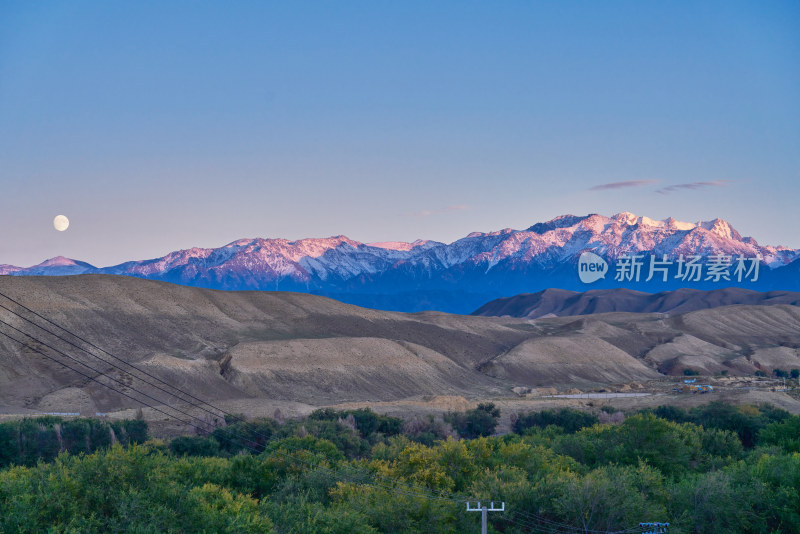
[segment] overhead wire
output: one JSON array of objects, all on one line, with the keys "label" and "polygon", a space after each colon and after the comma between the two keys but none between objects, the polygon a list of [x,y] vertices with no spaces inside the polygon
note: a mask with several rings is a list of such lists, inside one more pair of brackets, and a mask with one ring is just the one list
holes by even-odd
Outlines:
[{"label": "overhead wire", "polygon": [[[336,470],[284,452],[279,449],[270,452],[294,462],[304,463],[316,469],[327,472],[334,477],[339,478],[351,483],[376,487],[398,495],[431,499],[431,496],[403,490],[367,480],[368,476],[360,478],[343,476],[341,470]],[[98,380],[98,378],[90,375],[49,355],[37,348],[0,330],[0,334],[23,346],[88,379],[95,382],[168,417],[175,419],[198,430],[207,431],[207,429],[198,426],[188,421],[183,420],[176,416],[162,410]],[[225,441],[249,450],[260,455],[261,451],[245,443],[222,436],[216,436]],[[4,321],[0,320],[3,325],[10,326]]]},{"label": "overhead wire", "polygon": [[[0,292],[0,296],[17,305],[33,315],[108,356],[141,373],[171,388],[203,405],[207,406],[222,414],[229,420],[236,422],[246,422],[237,416],[198,398],[190,393],[170,384],[136,365],[126,361],[66,328],[45,317],[4,293]],[[127,370],[123,370],[117,365],[68,340],[56,333],[23,316],[0,303],[0,308],[4,309],[15,316],[44,331],[75,348],[121,371],[125,372],[149,385],[190,405],[215,416],[219,415],[209,411],[198,404],[187,401],[179,396],[153,383],[134,375]],[[428,488],[419,485],[401,481],[377,473],[373,473],[375,477],[387,478],[391,482],[399,483],[404,486],[418,492],[424,492],[438,499],[448,499],[440,493],[433,492]],[[270,437],[256,430],[254,434],[268,441]],[[205,424],[209,423],[177,409],[180,413],[199,420]],[[164,402],[147,395],[151,399],[160,402]],[[459,500],[449,499],[455,502],[462,502]],[[333,459],[327,458],[330,462],[334,463]],[[123,385],[120,381],[114,381]]]},{"label": "overhead wire", "polygon": [[[30,350],[37,353],[74,372],[144,406],[202,432],[208,432],[209,428],[204,428],[165,411],[144,401],[99,380],[99,375],[107,378],[157,402],[162,402],[134,388],[126,385],[120,381],[52,347],[48,344],[28,334],[0,319],[0,323],[14,330],[31,339],[35,342],[52,350],[83,366],[96,373],[96,376],[92,376],[51,356],[39,349],[0,330],[0,334]],[[172,409],[208,425],[213,423],[206,422],[182,411],[171,407]],[[237,442],[240,446],[247,448],[247,444]]]},{"label": "overhead wire", "polygon": [[[98,379],[76,369],[7,334],[0,332],[8,338],[66,367],[95,382],[168,417],[173,418],[186,425],[204,432],[209,432],[208,428],[203,427],[169,413],[146,402],[102,382]],[[162,405],[164,401],[156,398],[116,379],[100,370],[73,357],[45,342],[23,331],[0,319],[0,323],[12,329],[57,353],[102,376],[145,397]],[[460,499],[447,498],[427,490],[421,492],[419,488],[397,479],[389,479],[390,481],[407,488],[401,491],[395,486],[384,483],[378,483],[373,480],[370,484],[388,491],[409,496],[414,496],[460,503]],[[203,425],[216,428],[220,427],[177,408],[170,406],[171,409],[191,419],[198,421]],[[232,440],[219,434],[216,438],[220,438],[258,454],[262,451],[244,443]],[[296,461],[299,460],[316,468],[321,468],[319,465],[294,457],[290,457]],[[261,438],[270,439],[265,434],[257,433]],[[355,483],[365,483],[364,480],[349,480]],[[14,312],[5,308],[9,312],[21,318],[25,319]],[[326,457],[329,462],[336,463],[333,459]],[[327,468],[322,467],[323,469],[334,472]],[[83,349],[88,354],[95,356]],[[279,450],[278,454],[284,455]],[[378,477],[377,473],[371,474]],[[106,361],[101,358],[97,358],[102,361]]]},{"label": "overhead wire", "polygon": [[[552,520],[540,515],[525,511],[518,511],[517,513],[525,517],[531,521],[540,522],[551,525],[558,528],[565,529],[575,532],[590,534],[621,534],[632,529],[628,529],[621,531],[615,531],[592,529],[581,527],[579,527],[565,523]],[[636,530],[637,527],[630,527]]]},{"label": "overhead wire", "polygon": [[[500,516],[501,520],[524,528],[530,531],[546,534],[565,534],[564,530],[552,526],[544,527],[518,517],[514,516],[512,511],[511,517],[504,516]],[[571,534],[573,531],[566,531]]]},{"label": "overhead wire", "polygon": [[[92,353],[86,349],[68,341],[59,335],[49,330],[44,328],[27,318],[18,314],[4,305],[0,304],[0,308],[4,309],[10,313],[47,332],[59,339],[95,358],[119,370],[131,374],[127,371],[124,371],[118,366]],[[124,361],[105,350],[100,348],[77,335],[33,311],[4,294],[0,293],[0,295],[18,304],[22,307],[39,317],[99,350],[118,360],[122,361],[128,366],[149,376],[154,376],[134,365]],[[199,401],[204,404],[228,416],[232,419],[239,422],[245,422],[240,418],[210,404],[204,401]],[[441,497],[441,495],[437,495],[426,488],[422,488],[419,486],[401,482],[404,486],[411,487],[416,491],[425,490],[432,496]],[[213,425],[209,422],[204,420],[170,406],[170,408],[174,409],[180,413],[193,418],[207,425]],[[197,398],[177,387],[168,384],[157,377],[152,377],[157,380],[168,385],[180,393],[183,393],[196,399]],[[160,390],[179,399],[182,402],[187,402],[173,393],[156,386]],[[140,392],[134,388],[132,389],[160,403],[164,403],[165,401]],[[256,430],[255,435],[269,441],[270,437]],[[32,339],[36,339],[28,334],[5,323],[12,328]],[[130,387],[120,381],[109,377],[115,382],[126,387]],[[52,350],[58,350],[46,344],[37,339],[38,341]],[[135,378],[139,379],[149,385],[153,384],[136,376],[132,375]],[[100,370],[89,367],[95,372],[103,374]],[[216,416],[218,414],[204,410],[206,412]],[[83,363],[70,357],[72,359],[83,365]],[[197,405],[189,402],[190,405],[197,407]],[[61,355],[69,356],[60,351]],[[330,458],[326,458],[332,462],[334,461]],[[376,473],[375,476],[383,476]]]},{"label": "overhead wire", "polygon": [[[184,403],[217,417],[217,413],[208,410],[204,405],[235,421],[244,422],[241,418],[174,386],[143,369],[120,358],[33,310],[0,291],[0,296],[15,304],[40,319],[73,337],[83,343],[134,370],[178,392],[177,394],[132,373],[116,364],[99,356],[16,312],[1,303],[0,307],[15,316],[96,359],[173,397]],[[349,479],[348,482],[372,486],[395,494],[462,504],[465,500],[433,491],[428,488],[376,473],[371,472],[372,481]],[[520,517],[510,518],[501,516],[503,520],[544,532],[555,534],[560,530],[569,533],[605,533],[609,531],[590,530],[550,520],[541,516],[522,511],[515,511]],[[18,339],[0,331],[2,335],[55,362],[93,381],[153,410],[202,432],[209,432],[209,429],[197,425],[130,395],[50,356]],[[1,323],[57,353],[62,355],[124,387],[130,389],[164,406],[166,402],[141,391],[102,372],[0,319]],[[295,462],[299,461],[317,469],[325,470],[334,476],[340,475],[341,471],[333,469],[275,450],[274,452]],[[215,435],[215,437],[249,450],[256,454],[263,452],[249,444],[234,440],[222,435]],[[192,415],[177,408],[170,406],[175,411],[215,429],[221,427]],[[255,435],[269,441],[269,437],[256,431]],[[320,455],[333,465],[336,461],[324,455]],[[375,477],[384,478],[384,483],[375,482]],[[619,532],[634,532],[636,527]],[[183,395],[197,402],[189,401],[179,395]]]},{"label": "overhead wire", "polygon": [[[208,430],[197,426],[190,422],[184,421],[173,414],[168,413],[139,399],[137,399],[126,393],[101,382],[94,377],[59,360],[48,355],[42,351],[4,332],[0,331],[0,335],[4,336],[21,345],[90,380],[95,381],[117,393],[133,400],[167,416],[180,421],[189,426],[202,431]],[[279,450],[273,451],[273,453],[294,462],[302,462],[309,464],[318,469],[330,472],[335,478],[339,472],[287,454]],[[259,454],[263,452],[245,443],[222,436],[216,436],[216,438],[249,450],[255,454]],[[344,479],[351,483],[359,484],[372,485],[361,480],[343,477],[338,477]],[[362,511],[367,511],[363,506],[355,506]],[[398,494],[403,492],[394,492]]]},{"label": "overhead wire", "polygon": [[[169,395],[175,396],[181,400],[210,414],[218,417],[220,415],[205,409],[203,405],[215,408],[208,403],[201,400],[190,393],[182,390],[172,385],[150,373],[118,357],[41,315],[10,297],[0,292],[0,296],[16,304],[30,313],[65,332],[84,343],[110,357],[114,360],[119,361],[129,369],[133,369],[140,373],[151,378],[157,382],[165,385],[200,403],[196,404],[181,398],[177,395],[164,389],[160,386],[140,377],[136,377],[152,387],[156,388]],[[64,342],[102,361],[123,372],[129,372],[112,362],[93,354],[83,347],[79,346],[58,334],[15,312],[0,302],[0,308],[4,309],[10,313]],[[217,410],[225,415],[234,416],[221,410]]]},{"label": "overhead wire", "polygon": [[625,534],[631,532],[641,531],[642,527],[638,526],[632,527],[622,530],[602,530],[579,527],[565,523],[552,520],[540,515],[525,511],[515,511],[520,515],[524,517],[529,521],[536,522],[541,522],[556,528],[562,529],[571,532],[590,534]]},{"label": "overhead wire", "polygon": [[629,533],[642,532],[642,528],[637,526],[622,530],[601,530],[584,528],[566,524],[548,521],[545,523],[556,523],[550,524],[542,525],[530,519],[514,516],[520,512],[511,512],[511,517],[504,516],[500,516],[501,520],[529,529],[534,532],[549,534],[625,534]]},{"label": "overhead wire", "polygon": [[[421,492],[419,486],[410,485],[403,481],[389,478],[389,480],[406,487],[411,487],[413,491],[401,490],[395,486],[377,483],[374,479],[369,483],[363,480],[349,480],[350,482],[365,484],[380,488],[393,493],[409,496],[440,500],[451,502],[461,503],[465,500],[452,497],[446,497],[432,492],[426,488]],[[170,385],[162,380],[139,368],[120,359],[103,349],[64,328],[4,294],[0,293],[0,295],[17,304],[24,309],[100,351],[124,363],[130,367],[149,376],[181,393],[184,393],[205,405],[227,414],[226,412],[185,392],[179,388]],[[3,334],[7,337],[64,366],[85,377],[95,381],[122,395],[142,404],[156,411],[203,432],[209,432],[206,428],[200,427],[191,422],[179,418],[173,414],[168,413],[141,400],[135,398],[76,369],[48,356],[40,351],[10,336]],[[132,387],[126,385],[120,381],[78,360],[7,323],[0,320],[5,325],[64,356],[69,358],[103,376],[125,387],[129,387],[138,393],[163,404],[163,400],[157,399]],[[57,338],[115,368],[121,370],[118,366],[65,339],[59,335],[18,314],[0,303],[0,307]],[[549,529],[565,529],[570,532],[604,532],[587,530],[571,525],[554,522],[540,516],[531,516],[531,520],[548,524]],[[257,454],[261,452],[260,450],[240,441],[235,441],[223,436],[214,436],[247,449]],[[337,471],[291,456],[291,460],[295,461],[299,460],[315,468],[326,470],[336,476]],[[188,402],[173,393],[167,391],[139,377],[134,377],[152,386],[193,406],[198,407],[196,404]],[[216,426],[209,422],[198,418],[171,406],[174,410],[196,420],[200,421],[203,425]],[[529,520],[523,522],[527,527],[543,531],[542,525],[534,523]],[[260,436],[269,439],[266,435],[260,434]],[[518,519],[511,522],[519,523]],[[204,409],[207,413],[215,414]],[[240,421],[239,417],[233,416]]]}]

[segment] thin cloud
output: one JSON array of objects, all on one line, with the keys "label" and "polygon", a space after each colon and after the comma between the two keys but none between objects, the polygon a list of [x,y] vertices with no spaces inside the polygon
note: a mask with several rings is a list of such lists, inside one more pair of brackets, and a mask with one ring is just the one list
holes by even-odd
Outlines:
[{"label": "thin cloud", "polygon": [[717,180],[713,181],[705,181],[677,184],[665,187],[655,191],[660,194],[668,194],[676,191],[685,190],[695,190],[710,187],[723,187],[728,185],[729,181],[727,180]]},{"label": "thin cloud", "polygon": [[601,184],[590,188],[589,191],[613,190],[632,187],[637,187],[654,184],[658,182],[658,180],[647,179],[649,180],[633,180]]},{"label": "thin cloud", "polygon": [[466,205],[452,205],[441,208],[436,209],[424,210],[407,214],[408,216],[417,217],[428,217],[434,215],[444,214],[459,211],[469,210],[471,208]]}]

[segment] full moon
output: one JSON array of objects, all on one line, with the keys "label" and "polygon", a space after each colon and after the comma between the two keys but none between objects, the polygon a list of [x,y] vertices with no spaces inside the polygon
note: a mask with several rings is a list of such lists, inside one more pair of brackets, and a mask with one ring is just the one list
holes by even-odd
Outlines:
[{"label": "full moon", "polygon": [[58,231],[64,232],[69,226],[69,220],[66,216],[62,215],[57,215],[53,221],[54,228]]}]

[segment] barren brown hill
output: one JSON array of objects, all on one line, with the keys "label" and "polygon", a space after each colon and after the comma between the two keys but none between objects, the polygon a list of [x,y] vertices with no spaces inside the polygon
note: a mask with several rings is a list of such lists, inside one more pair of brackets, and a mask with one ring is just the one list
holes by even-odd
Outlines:
[{"label": "barren brown hill", "polygon": [[[531,319],[465,316],[431,312],[408,314],[370,310],[307,294],[251,291],[241,292],[214,291],[119,276],[86,275],[66,277],[0,277],[0,291],[115,355],[205,400],[249,405],[267,402],[312,406],[351,402],[383,402],[434,396],[497,398],[510,395],[514,386],[569,388],[645,381],[689,368],[708,373],[752,374],[756,369],[800,368],[800,308],[788,305],[723,307],[670,316],[657,313],[614,313],[585,316]],[[75,409],[107,411],[134,407],[138,404],[0,335],[0,407],[52,411]],[[161,392],[141,383],[134,372],[122,372],[90,357],[0,308],[0,320],[35,336],[28,344],[60,361],[79,366],[46,346],[57,348],[119,381],[113,387],[136,397],[135,387],[162,400]],[[23,311],[0,296],[0,304],[28,317]],[[22,337],[10,327],[0,323],[1,333]],[[98,372],[80,369],[94,377]]]},{"label": "barren brown hill", "polygon": [[680,314],[703,309],[734,305],[773,305],[777,304],[800,305],[800,292],[778,291],[761,292],[740,288],[730,287],[711,290],[684,288],[652,294],[623,288],[590,290],[583,292],[579,292],[560,289],[547,289],[539,292],[522,294],[490,301],[475,311],[472,315],[485,316],[505,316],[535,318],[552,315],[559,316],[567,316],[614,312],[658,313]]}]

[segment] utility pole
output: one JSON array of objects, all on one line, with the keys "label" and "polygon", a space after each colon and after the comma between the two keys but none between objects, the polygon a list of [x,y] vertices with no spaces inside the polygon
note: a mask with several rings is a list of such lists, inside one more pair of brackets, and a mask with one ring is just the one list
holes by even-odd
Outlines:
[{"label": "utility pole", "polygon": [[505,509],[505,504],[503,501],[500,508],[496,508],[492,500],[488,508],[485,504],[481,506],[481,502],[477,502],[477,507],[471,507],[469,502],[466,503],[468,513],[469,512],[481,512],[482,516],[482,527],[481,534],[487,534],[488,523],[487,520],[487,512],[503,512]]}]

